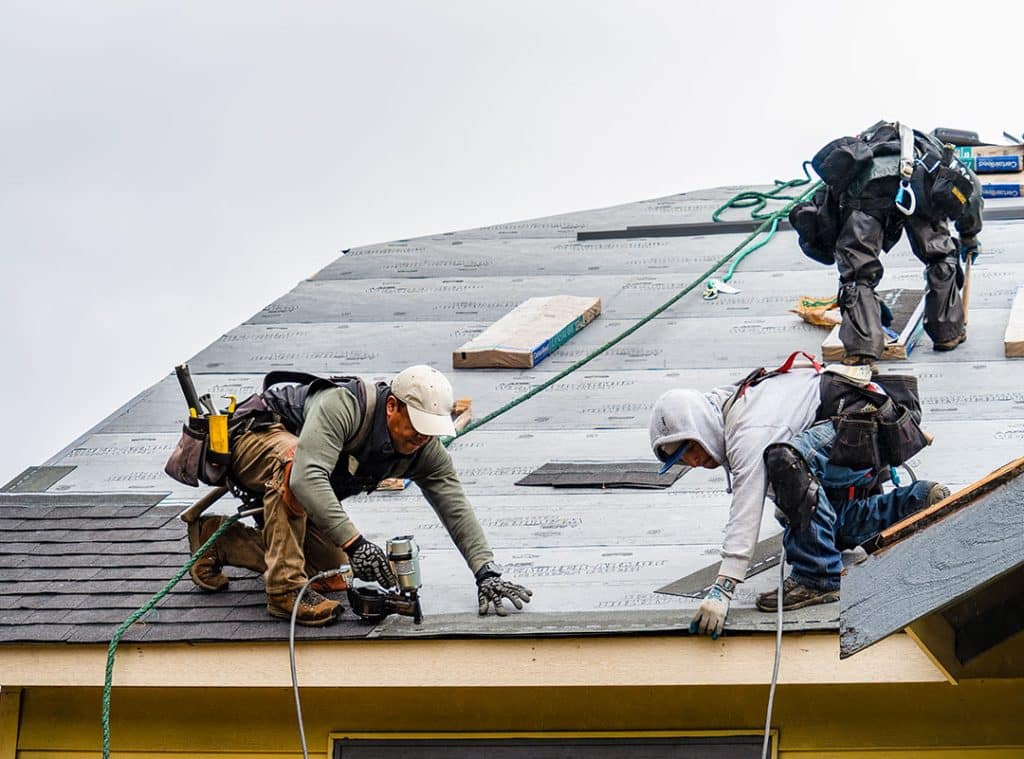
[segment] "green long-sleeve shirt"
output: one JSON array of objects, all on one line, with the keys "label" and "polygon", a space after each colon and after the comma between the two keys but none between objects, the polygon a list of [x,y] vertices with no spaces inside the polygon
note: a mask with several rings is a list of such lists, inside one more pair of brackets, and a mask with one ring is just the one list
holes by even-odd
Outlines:
[{"label": "green long-sleeve shirt", "polygon": [[[330,388],[314,394],[307,399],[304,409],[304,422],[299,438],[289,483],[291,490],[306,510],[311,520],[337,545],[343,545],[360,534],[331,487],[329,478],[341,455],[346,442],[355,436],[363,417],[357,399],[345,388]],[[462,487],[448,452],[437,438],[431,440],[415,455],[412,466],[403,475],[416,483],[438,516],[473,573],[494,555]],[[371,384],[368,392],[375,392]]]}]

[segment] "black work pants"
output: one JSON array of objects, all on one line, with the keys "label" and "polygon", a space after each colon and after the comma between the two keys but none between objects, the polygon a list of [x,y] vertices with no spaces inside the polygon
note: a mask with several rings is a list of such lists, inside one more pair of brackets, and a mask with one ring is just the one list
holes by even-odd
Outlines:
[{"label": "black work pants", "polygon": [[[901,221],[892,218],[895,209],[872,213],[856,209],[849,211],[838,236],[835,252],[840,282],[838,300],[843,318],[839,334],[846,353],[880,358],[886,341],[881,322],[881,310],[875,288],[880,281],[884,270],[879,259],[887,233],[886,226]],[[959,289],[963,282],[957,255],[957,247],[944,220],[937,221],[917,216],[902,219],[913,254],[926,265],[925,331],[934,342],[945,342],[958,337],[964,330],[964,314]]]}]

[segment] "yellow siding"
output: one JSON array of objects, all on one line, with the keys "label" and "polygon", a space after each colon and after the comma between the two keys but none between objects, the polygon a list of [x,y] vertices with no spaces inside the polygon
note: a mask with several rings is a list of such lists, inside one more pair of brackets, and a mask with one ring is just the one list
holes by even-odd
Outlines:
[{"label": "yellow siding", "polygon": [[20,689],[14,688],[1,688],[0,693],[0,759],[15,759],[18,739],[18,732],[20,717]]},{"label": "yellow siding", "polygon": [[[329,734],[465,732],[503,734],[518,733],[758,730],[763,723],[767,689],[763,686],[493,688],[304,689],[303,708],[311,755],[325,759]],[[991,759],[1024,756],[1024,721],[1018,716],[1024,699],[1024,680],[970,681],[957,686],[941,683],[886,685],[780,686],[776,696],[774,724],[779,731],[779,757],[837,759],[890,755],[905,759]],[[112,744],[115,759],[203,757],[226,759],[300,756],[293,699],[290,689],[148,689],[115,687],[112,705]],[[23,689],[18,759],[90,758],[100,756],[100,689],[40,687]],[[380,661],[382,678],[388,662]]]}]

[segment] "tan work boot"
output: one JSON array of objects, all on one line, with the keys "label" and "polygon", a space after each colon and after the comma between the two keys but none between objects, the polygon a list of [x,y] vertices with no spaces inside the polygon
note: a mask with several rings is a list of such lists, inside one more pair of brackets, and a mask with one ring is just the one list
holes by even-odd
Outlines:
[{"label": "tan work boot", "polygon": [[[208,592],[215,592],[227,589],[230,579],[221,572],[223,566],[234,566],[249,569],[260,574],[266,571],[264,544],[261,531],[237,522],[232,524],[191,568],[189,574],[194,583],[200,588]],[[202,518],[188,525],[189,549],[193,555],[213,534],[223,524],[225,516],[211,516]]]},{"label": "tan work boot", "polygon": [[[190,567],[189,574],[195,585],[206,592],[216,592],[226,589],[229,584],[229,578],[221,572],[222,566],[217,557],[218,552],[216,543]],[[189,552],[193,555],[210,538],[223,521],[223,517],[203,517],[188,525]]]},{"label": "tan work boot", "polygon": [[[822,591],[801,584],[791,578],[787,578],[783,585],[783,611],[802,608],[808,606],[838,601],[840,597],[840,591]],[[766,612],[773,612],[778,610],[778,590],[776,589],[760,594],[756,600],[756,605],[759,610]]]},{"label": "tan work boot", "polygon": [[[305,626],[316,627],[327,625],[336,619],[343,609],[339,602],[327,599],[311,588],[307,588],[303,596],[296,615],[296,624]],[[300,589],[296,589],[279,594],[267,594],[267,611],[273,617],[290,620],[292,615],[295,601]]]}]

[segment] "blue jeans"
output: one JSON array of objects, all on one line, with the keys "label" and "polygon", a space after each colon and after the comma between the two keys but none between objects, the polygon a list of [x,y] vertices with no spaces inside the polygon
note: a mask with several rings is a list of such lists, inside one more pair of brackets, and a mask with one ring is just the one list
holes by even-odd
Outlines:
[{"label": "blue jeans", "polygon": [[836,433],[830,421],[813,426],[788,442],[800,452],[821,484],[816,510],[807,529],[799,533],[792,531],[786,522],[783,539],[788,561],[792,567],[791,577],[801,584],[823,591],[839,590],[842,568],[841,551],[855,547],[879,532],[924,507],[933,482],[919,480],[909,486],[898,487],[887,493],[860,498],[848,498],[849,487],[864,488],[872,486],[878,478],[869,470],[854,470],[830,464],[827,459]]}]

